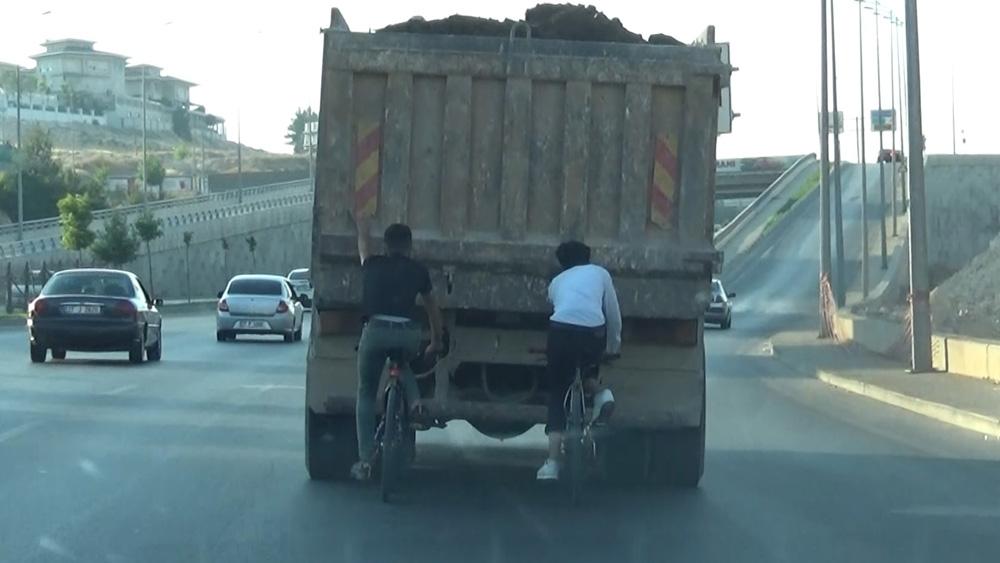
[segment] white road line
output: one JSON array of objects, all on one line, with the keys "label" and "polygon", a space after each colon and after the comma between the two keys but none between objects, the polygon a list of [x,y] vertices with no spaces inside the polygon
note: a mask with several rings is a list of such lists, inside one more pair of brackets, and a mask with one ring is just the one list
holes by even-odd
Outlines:
[{"label": "white road line", "polygon": [[117,395],[137,388],[137,385],[128,385],[122,386],[99,394],[109,396],[113,395]]},{"label": "white road line", "polygon": [[8,441],[24,433],[41,424],[41,421],[31,421],[19,425],[0,433],[0,443]]},{"label": "white road line", "polygon": [[251,389],[263,392],[274,390],[291,390],[302,391],[306,387],[299,385],[266,384],[258,384],[256,385],[241,385],[241,388],[247,389]]}]

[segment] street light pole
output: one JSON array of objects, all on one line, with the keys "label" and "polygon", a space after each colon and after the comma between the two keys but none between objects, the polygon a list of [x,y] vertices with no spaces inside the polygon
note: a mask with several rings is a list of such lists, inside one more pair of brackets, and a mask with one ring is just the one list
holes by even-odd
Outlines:
[{"label": "street light pole", "polygon": [[15,65],[16,95],[16,116],[17,168],[17,196],[18,218],[18,240],[23,240],[24,223],[23,186],[23,165],[21,127],[21,89],[20,64]]},{"label": "street light pole", "polygon": [[902,165],[899,172],[901,181],[900,190],[902,209],[904,213],[908,211],[909,207],[908,202],[906,178],[905,172],[906,168],[905,162],[908,154],[905,143],[905,121],[904,116],[907,115],[904,95],[905,87],[905,74],[902,62],[903,40],[903,21],[895,17],[894,24],[897,28],[897,42],[896,57],[897,73],[899,78],[898,83],[899,109],[901,114],[899,120],[900,142],[900,151],[903,156],[901,162]]},{"label": "street light pole", "polygon": [[834,1],[831,0],[829,8],[829,23],[830,27],[832,78],[833,130],[834,146],[834,170],[835,174],[834,191],[834,214],[836,249],[835,300],[838,307],[844,306],[846,302],[844,234],[843,227],[842,203],[841,160],[840,131],[841,124],[838,101],[836,43],[836,35]]},{"label": "street light pole", "polygon": [[928,271],[924,166],[923,157],[924,148],[922,126],[917,5],[916,0],[906,0],[906,34],[909,113],[910,127],[909,139],[912,156],[909,165],[911,205],[909,226],[910,270],[911,293],[910,300],[910,312],[912,324],[911,367],[913,372],[924,372],[932,370],[931,339],[931,324],[929,298],[929,275]]},{"label": "street light pole", "polygon": [[241,118],[240,113],[238,110],[237,126],[238,146],[237,150],[238,178],[238,203],[242,205],[243,199],[243,189],[242,156],[241,129]]},{"label": "street light pole", "polygon": [[[896,137],[896,117],[895,58],[895,25],[890,25],[890,89],[891,107],[893,116],[891,133],[892,139],[892,158],[890,159],[892,172],[892,177],[891,186],[892,192],[891,201],[892,223],[892,237],[898,236],[897,190]],[[887,20],[891,23],[894,18],[891,9]]]},{"label": "street light pole", "polygon": [[820,151],[821,157],[820,208],[821,236],[819,290],[819,304],[821,324],[819,335],[822,338],[829,338],[833,335],[829,307],[829,302],[831,259],[830,246],[829,137],[828,74],[827,0],[820,0],[821,8],[821,96],[820,119]]},{"label": "street light pole", "polygon": [[[881,267],[884,271],[888,268],[887,251],[886,199],[883,155],[884,147],[884,132],[881,124],[879,124],[879,152],[880,202],[879,214],[880,218],[881,252]],[[879,30],[880,4],[879,0],[875,0],[874,6],[876,37],[877,91],[878,109],[881,117],[882,108],[881,67],[880,35]]]},{"label": "street light pole", "polygon": [[142,116],[142,160],[141,164],[142,178],[142,184],[143,204],[148,206],[147,181],[147,126],[146,103],[146,68],[143,64],[141,67],[141,86],[142,106],[141,110]]},{"label": "street light pole", "polygon": [[862,206],[861,205],[862,216],[861,220],[862,226],[862,298],[867,300],[869,289],[869,236],[867,176],[867,171],[864,117],[865,107],[864,84],[864,51],[863,28],[863,14],[864,0],[857,0],[859,5],[859,64],[860,106],[860,151]]}]

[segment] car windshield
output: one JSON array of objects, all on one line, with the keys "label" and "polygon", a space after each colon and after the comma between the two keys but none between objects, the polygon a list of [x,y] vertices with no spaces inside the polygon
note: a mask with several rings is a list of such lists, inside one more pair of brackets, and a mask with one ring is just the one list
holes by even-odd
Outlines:
[{"label": "car windshield", "polygon": [[253,278],[234,279],[230,284],[228,291],[229,294],[247,295],[271,295],[275,296],[282,295],[282,287],[280,281],[271,279]]},{"label": "car windshield", "polygon": [[42,296],[63,295],[88,295],[108,297],[134,297],[135,293],[131,281],[127,276],[120,274],[95,272],[97,273],[70,273],[55,275],[41,291]]},{"label": "car windshield", "polygon": [[309,281],[309,270],[296,270],[289,274],[288,278],[293,281]]}]

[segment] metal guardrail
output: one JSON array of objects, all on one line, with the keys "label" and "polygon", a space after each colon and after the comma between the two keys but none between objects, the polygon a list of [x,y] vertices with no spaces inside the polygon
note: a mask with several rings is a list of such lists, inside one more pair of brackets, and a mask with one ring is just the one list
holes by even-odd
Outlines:
[{"label": "metal guardrail", "polygon": [[[286,194],[278,197],[228,206],[209,209],[184,211],[167,217],[161,217],[164,227],[171,228],[201,222],[229,218],[279,208],[306,204],[310,204],[313,200],[313,193],[309,191],[304,193],[292,194]],[[10,259],[40,253],[61,250],[60,235],[55,235],[24,241],[16,241],[0,243],[0,259]]]},{"label": "metal guardrail", "polygon": [[[150,210],[157,211],[176,207],[189,206],[215,202],[222,203],[238,202],[240,198],[240,190],[231,190],[188,198],[153,202],[97,211],[93,213],[94,220],[98,220],[106,218],[116,213],[128,215],[140,213],[148,207]],[[304,179],[259,186],[243,188],[243,199],[261,195],[268,195],[276,191],[287,190],[297,188],[307,188],[309,183],[308,179]],[[59,217],[54,217],[23,222],[25,233],[42,230],[59,228]],[[16,236],[18,232],[18,225],[15,223],[7,225],[0,226],[0,237]]]}]

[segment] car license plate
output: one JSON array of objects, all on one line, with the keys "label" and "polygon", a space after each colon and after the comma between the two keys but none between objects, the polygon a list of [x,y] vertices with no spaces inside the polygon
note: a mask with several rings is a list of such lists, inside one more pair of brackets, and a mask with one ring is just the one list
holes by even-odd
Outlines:
[{"label": "car license plate", "polygon": [[238,321],[235,325],[235,329],[256,330],[265,330],[270,329],[270,325],[264,321],[253,321],[246,320],[242,321]]},{"label": "car license plate", "polygon": [[63,313],[71,315],[100,315],[101,307],[97,305],[68,305],[61,308]]}]

